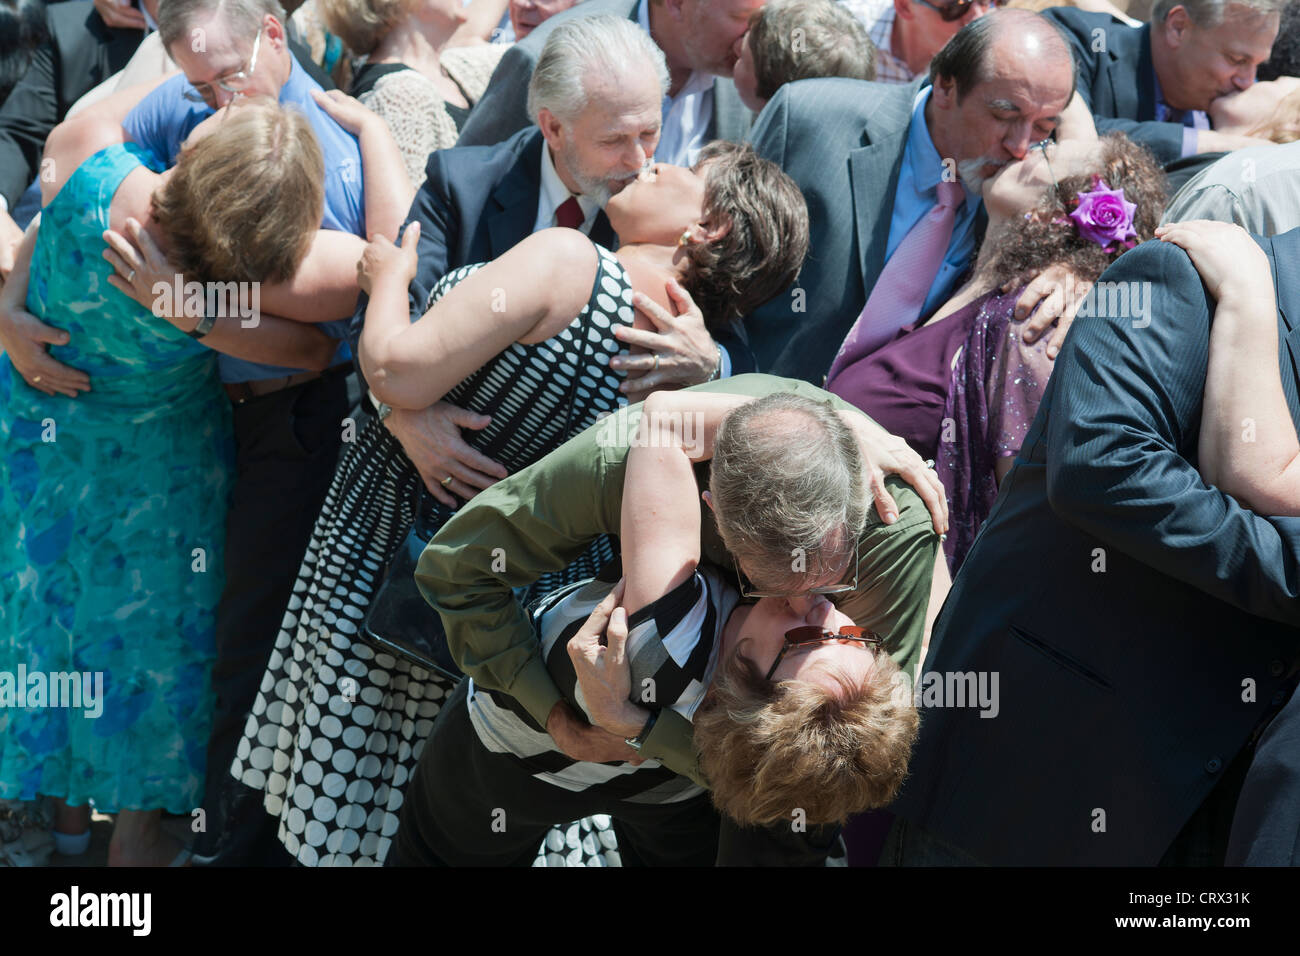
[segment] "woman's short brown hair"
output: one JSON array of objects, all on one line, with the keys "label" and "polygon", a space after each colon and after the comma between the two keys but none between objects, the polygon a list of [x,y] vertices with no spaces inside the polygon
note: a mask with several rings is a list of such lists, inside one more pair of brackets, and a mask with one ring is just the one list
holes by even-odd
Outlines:
[{"label": "woman's short brown hair", "polygon": [[319,7],[321,17],[327,29],[340,38],[344,45],[358,57],[371,54],[388,33],[417,6],[418,0],[320,0]]},{"label": "woman's short brown hair", "polygon": [[876,73],[876,51],[860,21],[844,7],[830,0],[773,0],[751,16],[749,28],[749,42],[753,59],[757,96],[768,101],[784,83],[811,78],[840,77],[874,81]]},{"label": "woman's short brown hair", "polygon": [[905,778],[919,721],[908,684],[895,663],[883,652],[878,652],[875,665],[862,687],[843,681],[838,695],[806,680],[767,681],[755,663],[738,650],[724,666],[693,722],[701,769],[708,779],[716,808],[741,824],[755,826],[792,821],[800,809],[807,824],[842,823],[852,814],[891,803]]},{"label": "woman's short brown hair", "polygon": [[278,282],[288,280],[298,269],[322,220],[324,197],[324,166],[321,152],[309,122],[301,113],[263,97],[234,108],[209,135],[183,148],[170,180],[152,196],[153,215],[168,235],[170,262],[185,274],[201,280]]},{"label": "woman's short brown hair", "polygon": [[689,263],[682,283],[701,310],[712,330],[749,313],[792,283],[803,264],[809,245],[808,213],[805,200],[796,183],[773,162],[759,157],[750,145],[717,140],[702,149],[696,165],[705,179],[704,218],[729,223],[728,233],[716,241],[691,243],[684,247]]},{"label": "woman's short brown hair", "polygon": [[1124,250],[1106,252],[1096,243],[1083,237],[1071,221],[1062,222],[1070,203],[1079,192],[1092,189],[1092,174],[1099,175],[1111,190],[1123,189],[1126,200],[1136,204],[1133,222],[1138,243],[1151,239],[1162,217],[1167,201],[1167,182],[1160,164],[1147,149],[1133,142],[1122,133],[1114,132],[1101,137],[1101,161],[1085,174],[1067,177],[1059,181],[1053,191],[1050,187],[1029,218],[1015,220],[1009,237],[1003,237],[989,267],[996,285],[1031,276],[1054,264],[1068,265],[1078,280],[1094,282]]}]

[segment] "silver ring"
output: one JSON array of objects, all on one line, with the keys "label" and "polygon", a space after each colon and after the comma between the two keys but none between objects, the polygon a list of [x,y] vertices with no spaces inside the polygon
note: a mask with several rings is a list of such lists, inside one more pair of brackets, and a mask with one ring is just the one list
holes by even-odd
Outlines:
[{"label": "silver ring", "polygon": [[128,284],[133,284],[133,280],[137,270],[131,269],[127,275],[126,280]]},{"label": "silver ring", "polygon": [[660,360],[657,352],[654,356],[654,364],[652,368],[652,372],[653,372],[658,370]]}]

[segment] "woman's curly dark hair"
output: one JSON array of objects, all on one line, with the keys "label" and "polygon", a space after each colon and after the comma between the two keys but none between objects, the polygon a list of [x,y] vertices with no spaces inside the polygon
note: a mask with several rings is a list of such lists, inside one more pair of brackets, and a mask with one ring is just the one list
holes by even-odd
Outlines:
[{"label": "woman's curly dark hair", "polygon": [[1059,222],[1073,206],[1079,192],[1092,189],[1092,177],[1097,174],[1112,190],[1123,189],[1125,200],[1136,204],[1133,223],[1138,244],[1151,238],[1162,217],[1167,201],[1167,184],[1161,165],[1148,150],[1117,132],[1101,136],[1101,162],[1084,174],[1067,177],[1058,182],[1055,190],[1049,189],[1029,217],[1015,222],[1009,235],[1003,235],[988,269],[997,285],[1037,274],[1050,265],[1066,264],[1079,280],[1095,281],[1125,249],[1121,248],[1109,252],[1081,235],[1072,221]]},{"label": "woman's curly dark hair", "polygon": [[790,285],[798,274],[809,247],[809,228],[806,202],[796,183],[776,164],[758,156],[750,145],[718,140],[703,148],[696,165],[705,179],[704,217],[730,223],[728,234],[712,242],[691,243],[683,247],[689,263],[682,283],[702,312],[711,330],[743,317]]}]

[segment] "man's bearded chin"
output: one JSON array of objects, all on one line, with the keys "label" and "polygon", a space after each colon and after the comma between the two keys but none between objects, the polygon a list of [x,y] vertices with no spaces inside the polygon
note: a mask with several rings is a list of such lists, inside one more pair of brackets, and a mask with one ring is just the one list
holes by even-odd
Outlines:
[{"label": "man's bearded chin", "polygon": [[973,192],[979,193],[983,185],[993,174],[983,174],[983,169],[991,165],[995,167],[994,173],[1008,163],[985,157],[980,157],[958,163],[958,174],[962,183]]}]

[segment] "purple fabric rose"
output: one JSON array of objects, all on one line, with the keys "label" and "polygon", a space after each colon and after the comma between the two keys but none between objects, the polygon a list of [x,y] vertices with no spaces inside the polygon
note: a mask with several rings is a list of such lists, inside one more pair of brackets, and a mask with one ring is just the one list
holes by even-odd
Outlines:
[{"label": "purple fabric rose", "polygon": [[1093,190],[1078,192],[1078,206],[1069,215],[1076,225],[1082,237],[1099,245],[1108,252],[1114,243],[1121,243],[1137,235],[1133,222],[1136,205],[1125,200],[1123,189],[1111,190],[1104,181],[1094,180]]}]

